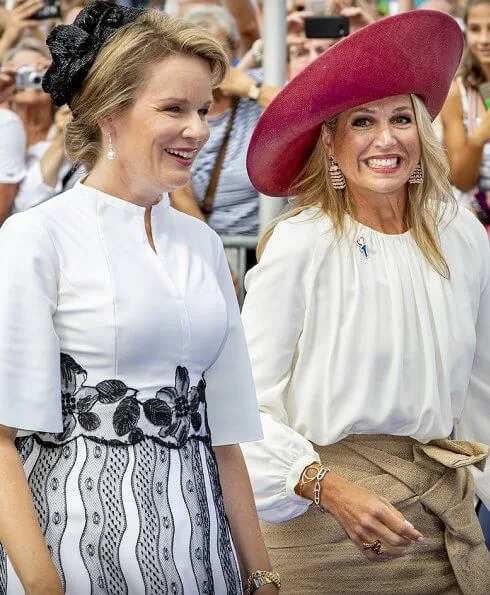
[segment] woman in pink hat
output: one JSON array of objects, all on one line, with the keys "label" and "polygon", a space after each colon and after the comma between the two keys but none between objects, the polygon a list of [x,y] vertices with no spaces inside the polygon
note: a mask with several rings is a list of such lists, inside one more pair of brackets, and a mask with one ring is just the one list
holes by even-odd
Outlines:
[{"label": "woman in pink hat", "polygon": [[[474,510],[474,483],[468,467],[473,465],[479,496],[490,503],[490,475],[482,470],[488,453],[490,397],[490,252],[485,230],[470,212],[456,207],[448,180],[448,163],[430,125],[443,103],[460,60],[463,43],[459,25],[449,16],[431,11],[413,11],[368,26],[332,47],[283,89],[263,115],[253,135],[248,156],[249,177],[261,192],[274,196],[295,196],[291,209],[274,222],[259,246],[260,263],[249,274],[243,316],[263,423],[264,440],[243,446],[272,563],[282,573],[284,593],[460,593],[480,595],[490,593],[489,557]],[[456,425],[461,441],[448,439]]]}]

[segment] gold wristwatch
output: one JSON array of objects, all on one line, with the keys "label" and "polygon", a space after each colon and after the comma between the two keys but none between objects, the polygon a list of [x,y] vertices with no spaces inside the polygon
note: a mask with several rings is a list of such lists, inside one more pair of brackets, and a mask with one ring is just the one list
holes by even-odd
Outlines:
[{"label": "gold wristwatch", "polygon": [[250,595],[256,591],[261,587],[273,583],[279,590],[281,587],[281,583],[279,573],[275,572],[256,570],[248,577],[246,585],[246,595]]},{"label": "gold wristwatch", "polygon": [[247,94],[248,98],[254,101],[256,101],[259,99],[261,90],[261,83],[259,82],[254,82],[250,87]]}]

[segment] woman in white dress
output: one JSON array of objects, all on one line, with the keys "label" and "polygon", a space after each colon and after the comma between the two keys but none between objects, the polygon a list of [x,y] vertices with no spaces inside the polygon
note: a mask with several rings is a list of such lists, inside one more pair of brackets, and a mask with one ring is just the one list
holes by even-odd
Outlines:
[{"label": "woman in white dress", "polygon": [[[248,275],[243,317],[262,418],[265,440],[243,446],[271,561],[282,577],[285,593],[308,595],[330,593],[462,593],[480,595],[490,593],[489,557],[474,510],[473,482],[467,466],[473,463],[483,467],[490,435],[490,253],[484,228],[469,211],[455,207],[449,184],[447,160],[430,126],[442,105],[461,56],[463,41],[457,22],[446,15],[430,11],[413,11],[372,24],[336,44],[299,75],[273,101],[260,120],[252,138],[248,158],[249,174],[259,190],[272,196],[297,195],[291,210],[282,216],[262,241],[260,262]],[[476,468],[479,496],[490,501],[490,476]],[[448,439],[454,426],[459,423],[465,442]]]},{"label": "woman in white dress", "polygon": [[260,532],[245,464],[237,442],[260,439],[261,429],[243,331],[229,271],[219,238],[204,224],[171,208],[166,192],[188,182],[190,166],[208,136],[206,114],[215,86],[226,72],[226,60],[218,43],[209,35],[159,12],[124,9],[108,2],[96,2],[82,11],[73,26],[58,26],[47,40],[54,60],[42,83],[57,104],[69,103],[75,117],[67,130],[67,152],[72,159],[87,166],[88,176],[74,188],[31,210],[11,217],[0,232],[0,512],[0,592],[5,593],[58,594],[240,594],[248,576],[248,592],[277,593],[279,581],[271,569]]}]

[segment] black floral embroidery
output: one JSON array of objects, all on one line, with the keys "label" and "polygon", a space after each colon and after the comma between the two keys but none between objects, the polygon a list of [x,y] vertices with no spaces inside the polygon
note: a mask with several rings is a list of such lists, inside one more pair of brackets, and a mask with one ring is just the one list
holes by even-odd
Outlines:
[{"label": "black floral embroidery", "polygon": [[101,425],[101,418],[91,410],[97,402],[106,403],[113,403],[127,395],[135,395],[137,391],[128,387],[122,382],[118,380],[110,380],[102,382],[94,387],[86,386],[87,372],[69,355],[62,353],[60,355],[63,431],[55,436],[58,440],[63,441],[70,437],[77,425],[77,419],[81,427],[87,431],[94,431]]},{"label": "black floral embroidery", "polygon": [[60,358],[61,370],[61,389],[63,424],[63,431],[55,436],[60,441],[66,440],[73,434],[78,422],[85,431],[92,432],[100,427],[101,419],[92,409],[96,404],[111,405],[117,403],[112,419],[113,430],[119,438],[127,435],[128,442],[133,444],[142,440],[145,435],[139,425],[142,408],[146,418],[151,424],[160,428],[158,434],[163,438],[172,438],[177,446],[182,446],[189,438],[191,427],[196,433],[200,432],[204,419],[199,409],[201,404],[205,402],[205,381],[202,377],[196,386],[190,387],[189,371],[184,367],[178,365],[175,375],[175,386],[160,388],[154,398],[142,402],[137,399],[138,391],[117,379],[105,380],[94,386],[86,386],[87,372],[69,355],[62,353]]},{"label": "black floral embroidery", "polygon": [[[165,387],[159,390],[156,395],[156,399],[152,400],[158,402],[158,408],[165,420],[169,419],[169,424],[167,428],[162,427],[159,432],[160,436],[172,435],[179,446],[185,443],[188,438],[191,424],[196,433],[200,430],[202,423],[202,417],[198,410],[200,405],[205,399],[205,383],[204,378],[200,379],[197,386],[189,389],[190,383],[188,371],[185,367],[178,366],[176,370],[175,379],[175,387]],[[152,421],[148,414],[145,409],[145,413],[150,421]],[[165,424],[155,424],[163,426]]]}]

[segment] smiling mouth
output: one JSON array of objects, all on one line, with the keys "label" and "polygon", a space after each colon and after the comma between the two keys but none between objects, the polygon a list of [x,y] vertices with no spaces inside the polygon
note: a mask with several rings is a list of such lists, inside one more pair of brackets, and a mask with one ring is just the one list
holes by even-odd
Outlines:
[{"label": "smiling mouth", "polygon": [[370,158],[364,161],[369,169],[378,172],[382,172],[384,173],[394,171],[398,168],[402,161],[400,157],[394,156],[395,157],[375,158]]},{"label": "smiling mouth", "polygon": [[163,150],[181,164],[188,166],[192,164],[197,153],[197,149],[193,149],[188,151],[184,150],[179,150],[168,148],[166,148]]}]

